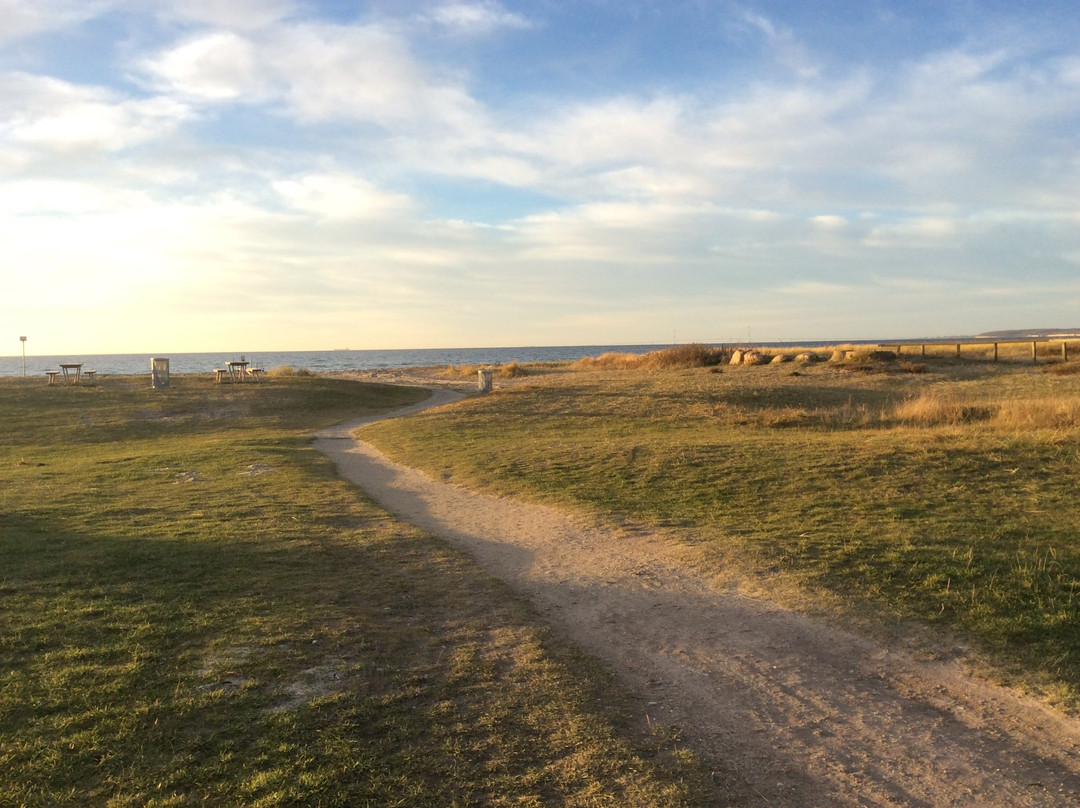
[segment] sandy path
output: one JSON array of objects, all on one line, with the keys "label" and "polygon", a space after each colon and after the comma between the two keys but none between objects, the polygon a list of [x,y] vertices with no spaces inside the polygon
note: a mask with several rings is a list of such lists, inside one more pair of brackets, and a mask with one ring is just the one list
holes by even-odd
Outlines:
[{"label": "sandy path", "polygon": [[[608,534],[576,516],[552,508],[477,494],[391,462],[371,446],[350,439],[350,432],[367,421],[353,421],[319,434],[315,446],[333,459],[342,473],[402,519],[451,541],[532,601],[541,613],[581,647],[606,661],[649,706],[650,718],[680,727],[686,740],[714,767],[715,775],[732,794],[732,804],[754,806],[1080,806],[1080,724],[1013,692],[970,679],[955,664],[919,662],[865,639],[757,600],[714,589],[679,564],[679,549],[660,537]],[[396,415],[453,400],[457,394],[437,389],[432,400]]]}]

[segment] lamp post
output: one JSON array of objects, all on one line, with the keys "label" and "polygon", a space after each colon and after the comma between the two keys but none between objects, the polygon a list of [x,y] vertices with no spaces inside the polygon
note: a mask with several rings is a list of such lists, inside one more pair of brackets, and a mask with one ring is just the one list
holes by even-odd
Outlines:
[{"label": "lamp post", "polygon": [[22,374],[24,378],[26,375],[26,362],[25,345],[27,338],[26,336],[20,336],[20,340],[22,345]]}]

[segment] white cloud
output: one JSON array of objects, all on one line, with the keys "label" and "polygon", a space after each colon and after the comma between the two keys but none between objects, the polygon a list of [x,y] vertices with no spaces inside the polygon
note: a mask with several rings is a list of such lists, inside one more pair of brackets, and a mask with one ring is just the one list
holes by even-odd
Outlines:
[{"label": "white cloud", "polygon": [[256,100],[264,96],[266,92],[254,45],[248,40],[230,32],[214,32],[192,38],[155,57],[143,61],[140,67],[151,75],[160,89],[174,92],[182,96],[208,101],[226,101],[235,99]]},{"label": "white cloud", "polygon": [[371,124],[436,140],[478,127],[483,112],[457,76],[439,75],[411,53],[408,42],[398,33],[381,26],[346,26],[315,24],[279,26],[246,35],[220,31],[197,35],[137,64],[149,76],[154,87],[208,103],[264,102],[286,111],[307,125],[346,121]]},{"label": "white cloud", "polygon": [[270,51],[262,55],[262,66],[272,70],[285,85],[288,104],[304,121],[355,120],[393,127],[420,128],[430,136],[438,138],[443,127],[449,127],[452,133],[473,126],[481,110],[457,77],[439,76],[412,55],[406,42],[396,35],[377,26],[332,26],[304,25],[280,32]]},{"label": "white cloud", "polygon": [[[297,12],[300,6],[292,0],[215,0],[155,0],[162,16],[236,30],[256,29],[274,24]],[[133,0],[141,3],[147,0]]]},{"label": "white cloud", "polygon": [[848,220],[841,216],[824,214],[812,217],[810,220],[815,227],[828,231],[844,230],[849,224]]},{"label": "white cloud", "polygon": [[[242,333],[236,298],[274,323],[258,338],[308,346],[311,322],[328,335],[373,323],[365,341],[488,342],[501,339],[564,341],[569,326],[604,340],[628,336],[627,312],[653,333],[727,337],[710,329],[725,319],[786,337],[797,322],[816,324],[822,336],[857,336],[836,317],[876,336],[919,308],[920,296],[951,298],[939,316],[949,318],[977,297],[979,272],[1001,290],[1022,266],[1065,277],[1079,261],[1076,192],[1080,163],[1074,137],[1080,100],[1080,60],[1070,55],[1043,62],[1017,50],[979,49],[978,42],[880,69],[876,65],[819,71],[813,55],[781,20],[744,13],[741,28],[796,75],[765,67],[759,80],[719,86],[707,75],[641,89],[597,81],[563,87],[544,78],[545,96],[520,94],[505,104],[502,79],[487,81],[491,55],[466,37],[527,26],[528,21],[494,2],[409,3],[426,13],[369,24],[315,23],[316,7],[288,2],[120,1],[84,7],[116,10],[117,29],[133,23],[147,5],[159,15],[154,27],[115,45],[121,53],[163,34],[177,37],[152,55],[127,57],[144,79],[142,97],[119,75],[113,89],[23,73],[0,75],[0,235],[6,260],[33,267],[48,284],[64,283],[122,320],[118,301],[142,308],[151,295],[167,298],[180,323],[214,312],[214,333]],[[0,1],[0,40],[5,19],[27,32],[79,20],[81,3]],[[877,315],[902,298],[909,314]],[[287,336],[276,327],[291,316],[297,325]],[[329,344],[357,343],[357,337],[326,337]],[[56,61],[55,75],[71,75],[71,65]],[[244,106],[240,114],[194,116]],[[237,128],[212,129],[219,117]],[[92,74],[107,70],[104,52]]]},{"label": "white cloud", "polygon": [[873,227],[864,240],[864,244],[871,247],[894,246],[908,248],[913,248],[937,246],[957,235],[960,229],[958,221],[952,218],[934,217],[922,217],[909,221]]},{"label": "white cloud", "polygon": [[426,14],[425,18],[458,33],[475,34],[485,34],[498,29],[524,29],[532,27],[532,23],[521,15],[507,10],[499,3],[487,0],[482,2],[451,2],[442,4]]},{"label": "white cloud", "polygon": [[540,122],[531,148],[537,156],[546,155],[550,163],[569,168],[596,166],[609,167],[623,163],[639,163],[656,164],[677,153],[683,144],[679,134],[685,119],[683,106],[678,99],[662,97],[645,101],[625,97],[570,107],[549,121]]},{"label": "white cloud", "polygon": [[107,10],[120,4],[124,0],[0,0],[0,45],[5,43],[45,32],[72,27],[95,17]]},{"label": "white cloud", "polygon": [[810,49],[801,43],[791,29],[774,23],[771,19],[745,8],[737,17],[738,22],[762,35],[774,59],[780,64],[790,70],[797,77],[804,80],[814,78],[820,74],[820,66]]},{"label": "white cloud", "polygon": [[58,151],[91,150],[114,151],[148,141],[171,131],[189,116],[189,110],[184,105],[162,98],[131,100],[105,89],[75,85],[56,79],[16,73],[0,75],[0,137],[14,144]]},{"label": "white cloud", "polygon": [[288,205],[297,210],[327,219],[379,219],[408,212],[413,204],[406,195],[385,192],[361,178],[325,174],[305,176],[299,179],[281,180],[273,184],[274,189]]}]

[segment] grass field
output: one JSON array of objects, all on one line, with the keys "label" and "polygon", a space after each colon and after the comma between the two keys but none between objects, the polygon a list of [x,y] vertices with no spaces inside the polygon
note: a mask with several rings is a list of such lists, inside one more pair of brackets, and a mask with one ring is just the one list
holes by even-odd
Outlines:
[{"label": "grass field", "polygon": [[208,378],[174,376],[169,390],[150,390],[143,379],[108,378],[91,387],[47,387],[40,380],[0,379],[0,806],[474,806],[666,806],[719,804],[708,778],[670,730],[646,731],[641,707],[622,694],[604,670],[560,643],[506,590],[444,544],[397,522],[336,476],[330,464],[309,446],[313,428],[415,401],[420,391],[286,373],[262,385],[215,385]]},{"label": "grass field", "polygon": [[1072,710],[1080,706],[1080,509],[1076,472],[1080,463],[1080,378],[1073,364],[1033,364],[1028,360],[993,362],[931,357],[895,362],[789,363],[756,367],[671,368],[663,361],[645,363],[655,370],[619,370],[619,358],[558,369],[545,368],[491,395],[402,422],[377,424],[364,435],[399,460],[468,485],[592,510],[610,521],[678,528],[697,549],[705,571],[765,595],[858,622],[883,636],[917,635],[944,654],[956,646],[976,649],[998,678],[1037,692]]}]

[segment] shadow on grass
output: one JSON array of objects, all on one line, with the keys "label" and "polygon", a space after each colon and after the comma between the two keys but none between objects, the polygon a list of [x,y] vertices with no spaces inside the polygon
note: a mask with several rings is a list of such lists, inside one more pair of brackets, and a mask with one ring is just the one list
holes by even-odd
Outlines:
[{"label": "shadow on grass", "polygon": [[[262,542],[134,538],[66,530],[54,521],[2,514],[0,592],[4,598],[0,652],[6,670],[0,695],[0,758],[4,763],[6,800],[28,805],[134,805],[190,799],[237,803],[480,805],[503,796],[565,801],[604,782],[610,805],[624,804],[630,795],[653,792],[652,804],[686,804],[686,787],[664,786],[601,713],[616,708],[610,679],[597,670],[582,678],[582,663],[535,625],[522,605],[460,555],[422,534],[374,514],[369,525],[335,535]],[[568,766],[558,763],[584,751],[590,754]]]}]

